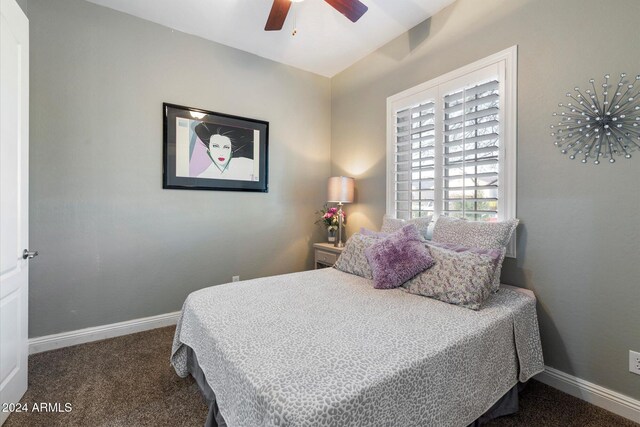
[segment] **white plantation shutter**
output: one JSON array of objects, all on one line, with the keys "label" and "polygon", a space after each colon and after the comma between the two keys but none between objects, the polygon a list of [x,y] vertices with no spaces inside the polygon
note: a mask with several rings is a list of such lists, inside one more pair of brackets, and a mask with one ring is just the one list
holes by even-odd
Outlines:
[{"label": "white plantation shutter", "polygon": [[442,162],[443,166],[442,183],[443,198],[440,213],[473,220],[492,220],[498,217],[500,157],[500,133],[499,82],[494,79],[487,82],[468,87],[444,95],[443,122],[443,139]]},{"label": "white plantation shutter", "polygon": [[[448,215],[478,221],[495,221],[515,217],[515,153],[516,51],[515,47],[393,96],[387,102],[389,119],[388,154],[387,214],[406,219],[429,215]],[[513,256],[515,252],[513,245],[507,253]]]},{"label": "white plantation shutter", "polygon": [[396,116],[395,170],[395,214],[397,218],[406,219],[429,215],[433,215],[434,211],[435,137],[435,102],[431,100],[399,111]]}]

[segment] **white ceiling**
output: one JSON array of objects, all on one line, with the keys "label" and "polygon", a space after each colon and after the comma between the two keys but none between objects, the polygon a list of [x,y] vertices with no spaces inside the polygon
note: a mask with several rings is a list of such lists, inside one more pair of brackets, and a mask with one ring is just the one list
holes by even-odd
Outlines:
[{"label": "white ceiling", "polygon": [[[87,0],[93,3],[107,7],[187,33],[207,39],[324,76],[331,77],[456,0],[362,0],[370,9],[355,25],[323,0],[306,0],[301,3],[293,3],[282,31],[265,32],[264,27],[272,5],[272,0]],[[295,19],[297,34],[292,36]]]}]

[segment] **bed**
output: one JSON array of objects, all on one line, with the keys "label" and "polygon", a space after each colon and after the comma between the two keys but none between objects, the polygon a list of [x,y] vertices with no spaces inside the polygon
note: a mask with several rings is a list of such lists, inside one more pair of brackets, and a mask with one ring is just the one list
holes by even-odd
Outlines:
[{"label": "bed", "polygon": [[210,405],[208,425],[251,426],[466,426],[477,420],[498,402],[507,398],[517,385],[544,370],[533,294],[529,291],[504,286],[487,300],[481,310],[475,311],[404,292],[400,289],[386,290],[373,289],[370,280],[329,268],[317,270],[220,285],[193,292],[186,300],[176,329],[171,358],[172,365],[182,378],[193,374]]}]

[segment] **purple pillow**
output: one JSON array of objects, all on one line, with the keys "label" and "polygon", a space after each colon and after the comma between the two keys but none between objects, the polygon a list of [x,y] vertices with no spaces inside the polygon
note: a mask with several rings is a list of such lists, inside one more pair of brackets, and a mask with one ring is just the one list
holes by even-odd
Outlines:
[{"label": "purple pillow", "polygon": [[384,238],[389,236],[392,233],[384,232],[380,232],[361,227],[360,232],[360,234],[367,236],[378,237]]},{"label": "purple pillow", "polygon": [[410,279],[429,268],[434,264],[433,258],[422,240],[422,236],[414,224],[410,224],[391,234],[387,238],[381,239],[365,250],[365,255],[371,268],[374,282],[374,288],[381,289],[397,288]]}]

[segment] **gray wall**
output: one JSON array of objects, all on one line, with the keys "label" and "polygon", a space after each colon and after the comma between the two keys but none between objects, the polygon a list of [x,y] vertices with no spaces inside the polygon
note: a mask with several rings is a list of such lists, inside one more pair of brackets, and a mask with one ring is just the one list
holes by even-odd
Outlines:
[{"label": "gray wall", "polygon": [[575,86],[587,85],[589,78],[624,72],[635,75],[640,73],[638,19],[640,15],[640,2],[633,0],[602,1],[598,0],[460,0],[367,57],[332,79],[332,172],[356,176],[358,204],[348,207],[350,212],[349,233],[362,226],[379,227],[385,208],[385,103],[388,96],[516,44],[519,48],[518,115],[518,217],[523,221],[519,231],[518,260],[507,260],[502,281],[534,290],[539,300],[539,315],[546,364],[561,370],[636,398],[640,398],[640,377],[628,372],[628,349],[640,350],[640,222],[637,217],[640,210],[640,151],[632,159],[596,166],[572,162],[553,146],[548,129],[558,102],[565,102],[564,94]]},{"label": "gray wall", "polygon": [[[40,256],[30,264],[30,336],[34,337],[180,310],[187,293],[206,286],[229,282],[234,274],[246,279],[312,268],[310,244],[322,238],[313,213],[323,204],[330,167],[330,80],[79,0],[22,0],[30,20],[31,48],[31,156],[30,215],[31,247],[40,251]],[[169,102],[270,121],[269,193],[162,190],[162,102]]]}]

